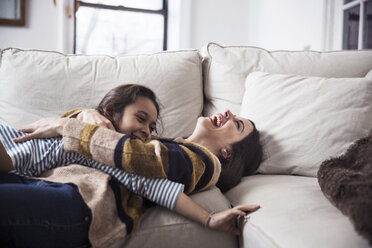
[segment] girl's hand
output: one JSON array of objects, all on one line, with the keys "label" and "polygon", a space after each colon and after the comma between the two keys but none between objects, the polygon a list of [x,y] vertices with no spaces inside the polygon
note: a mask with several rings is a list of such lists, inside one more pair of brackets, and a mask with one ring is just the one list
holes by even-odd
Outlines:
[{"label": "girl's hand", "polygon": [[13,139],[14,142],[22,142],[35,138],[47,138],[59,136],[63,134],[63,128],[66,123],[67,123],[68,119],[69,118],[52,117],[48,117],[50,118],[43,118],[31,124],[22,127],[18,129],[18,130],[22,132],[29,133],[27,135]]},{"label": "girl's hand", "polygon": [[261,207],[257,205],[240,205],[233,208],[229,209],[213,214],[210,220],[207,224],[207,227],[212,229],[230,233],[236,235],[240,235],[241,231],[236,227],[232,221],[234,219],[239,216],[243,217],[259,209]]},{"label": "girl's hand", "polygon": [[81,121],[87,123],[92,124],[96,124],[110,129],[115,131],[115,129],[113,125],[110,120],[109,120],[104,116],[99,113],[98,110],[92,109],[83,109],[77,116],[76,118]]}]

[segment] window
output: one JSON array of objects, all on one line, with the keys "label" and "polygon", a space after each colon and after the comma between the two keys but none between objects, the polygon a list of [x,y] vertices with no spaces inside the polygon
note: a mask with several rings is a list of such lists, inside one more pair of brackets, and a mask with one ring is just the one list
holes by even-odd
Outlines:
[{"label": "window", "polygon": [[343,49],[368,49],[372,48],[372,0],[345,0],[343,6],[343,33],[342,31],[343,40],[342,38]]},{"label": "window", "polygon": [[75,37],[74,52],[80,54],[110,54],[114,56],[119,54],[136,53],[143,53],[159,51],[167,49],[167,21],[168,13],[167,0],[93,0],[79,1],[75,0]]}]

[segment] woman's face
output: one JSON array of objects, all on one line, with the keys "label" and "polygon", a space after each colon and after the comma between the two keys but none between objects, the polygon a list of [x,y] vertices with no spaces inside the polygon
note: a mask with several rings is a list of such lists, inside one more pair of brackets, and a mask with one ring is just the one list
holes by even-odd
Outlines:
[{"label": "woman's face", "polygon": [[156,108],[153,102],[149,99],[145,97],[138,97],[135,102],[126,106],[121,114],[121,118],[118,123],[118,131],[125,134],[129,134],[142,140],[143,141],[147,141],[151,139],[151,134],[156,128],[156,122],[158,115]]},{"label": "woman's face", "polygon": [[220,149],[227,148],[231,148],[231,145],[235,143],[240,141],[246,137],[252,132],[254,128],[252,123],[247,119],[235,116],[228,110],[224,114],[219,113],[214,115],[210,117],[201,117],[199,118],[195,129],[192,136],[202,140],[203,145],[207,146],[210,150],[216,154],[219,154]]}]

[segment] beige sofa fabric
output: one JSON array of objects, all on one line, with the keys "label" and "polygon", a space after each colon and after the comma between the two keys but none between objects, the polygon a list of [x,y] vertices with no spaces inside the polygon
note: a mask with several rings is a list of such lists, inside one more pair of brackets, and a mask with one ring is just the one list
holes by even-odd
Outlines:
[{"label": "beige sofa fabric", "polygon": [[203,57],[204,74],[204,88],[206,96],[211,102],[211,105],[204,107],[204,115],[209,115],[229,109],[235,114],[239,114],[244,91],[244,86],[245,80],[249,73],[256,71],[260,71],[269,73],[292,74],[305,76],[338,77],[342,78],[349,77],[364,77],[372,67],[372,50],[360,51],[345,51],[325,52],[303,51],[268,51],[261,48],[245,46],[229,46],[225,47],[214,43],[209,43],[200,50]]}]

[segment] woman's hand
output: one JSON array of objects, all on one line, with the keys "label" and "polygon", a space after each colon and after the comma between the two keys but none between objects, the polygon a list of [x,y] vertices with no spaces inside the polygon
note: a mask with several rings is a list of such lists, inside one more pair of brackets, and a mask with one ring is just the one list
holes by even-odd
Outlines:
[{"label": "woman's hand", "polygon": [[22,132],[29,133],[27,135],[13,139],[14,142],[22,142],[35,138],[47,138],[59,136],[63,134],[63,128],[66,123],[67,123],[68,119],[69,118],[52,117],[48,117],[50,118],[43,118],[31,124],[22,127],[18,129],[18,130]]},{"label": "woman's hand", "polygon": [[212,229],[230,233],[236,235],[240,235],[241,231],[236,227],[232,221],[234,219],[239,216],[243,217],[259,209],[261,207],[257,205],[240,205],[233,208],[229,209],[213,214],[210,220],[207,224],[207,227]]},{"label": "woman's hand", "polygon": [[110,129],[115,131],[115,129],[113,125],[110,120],[109,120],[104,116],[100,114],[97,110],[93,109],[83,109],[77,116],[76,118],[81,121],[87,123],[92,124],[96,124]]}]

